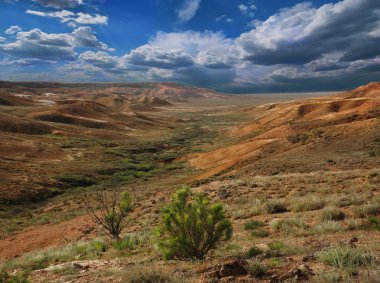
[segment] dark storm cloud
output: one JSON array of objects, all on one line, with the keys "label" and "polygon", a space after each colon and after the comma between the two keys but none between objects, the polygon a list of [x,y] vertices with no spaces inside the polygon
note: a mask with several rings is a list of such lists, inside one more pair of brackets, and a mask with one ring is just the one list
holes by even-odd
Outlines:
[{"label": "dark storm cloud", "polygon": [[324,54],[339,51],[344,53],[343,60],[355,60],[369,58],[380,54],[379,43],[379,38],[370,35],[380,28],[380,0],[346,0],[333,4],[328,4],[316,9],[309,3],[299,4],[291,8],[285,9],[263,22],[257,22],[255,29],[247,33],[242,34],[237,41],[245,52],[244,59],[260,65],[293,64],[304,64],[316,59]]}]

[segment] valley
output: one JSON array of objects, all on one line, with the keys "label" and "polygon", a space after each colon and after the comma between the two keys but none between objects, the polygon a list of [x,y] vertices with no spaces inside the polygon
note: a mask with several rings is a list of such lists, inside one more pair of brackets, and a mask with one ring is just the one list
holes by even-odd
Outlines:
[{"label": "valley", "polygon": [[[137,84],[94,84],[16,83],[0,82],[0,261],[8,272],[16,276],[25,271],[31,282],[152,282],[136,281],[148,268],[152,276],[162,276],[162,282],[256,282],[376,282],[380,275],[377,264],[380,254],[380,83],[372,83],[344,93],[249,95],[225,95],[210,90],[163,83]],[[212,251],[204,261],[163,260],[155,244],[154,231],[161,221],[161,208],[171,201],[171,194],[186,183],[195,192],[202,192],[213,201],[222,203],[233,226],[233,239]],[[107,192],[115,187],[130,192],[136,202],[132,221],[124,233],[140,239],[136,246],[122,251],[115,249],[102,230],[87,216],[86,203],[95,201],[99,192]],[[368,263],[339,266],[329,263],[328,254],[347,248],[360,258],[368,259]],[[234,270],[227,276],[219,271],[232,263],[243,267],[244,272]]]}]

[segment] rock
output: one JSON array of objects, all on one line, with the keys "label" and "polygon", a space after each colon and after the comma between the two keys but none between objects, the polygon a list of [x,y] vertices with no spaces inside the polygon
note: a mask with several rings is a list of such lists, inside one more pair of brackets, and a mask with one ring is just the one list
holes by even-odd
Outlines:
[{"label": "rock", "polygon": [[236,260],[229,263],[224,264],[221,268],[219,272],[219,274],[221,278],[225,277],[229,277],[231,276],[235,277],[244,276],[248,274],[247,270],[245,269],[243,265],[246,263],[241,260]]},{"label": "rock", "polygon": [[356,243],[360,240],[356,237],[353,237],[349,242],[349,246],[353,248],[356,248],[356,244],[354,243]]},{"label": "rock", "polygon": [[228,281],[232,278],[240,277],[248,275],[248,273],[244,266],[247,262],[244,260],[236,259],[231,261],[208,268],[202,277],[204,278],[202,282],[218,282],[218,280],[223,279],[228,280],[224,282],[237,282],[235,281]]},{"label": "rock", "polygon": [[311,276],[315,275],[314,274],[313,270],[307,265],[303,264],[298,267],[299,268],[294,268],[292,269],[288,272],[278,277],[275,277],[271,278],[271,282],[282,282],[289,279],[304,280],[309,280]]},{"label": "rock", "polygon": [[305,256],[304,256],[302,260],[302,262],[307,262],[312,261],[316,259],[316,256],[314,254],[310,254]]}]

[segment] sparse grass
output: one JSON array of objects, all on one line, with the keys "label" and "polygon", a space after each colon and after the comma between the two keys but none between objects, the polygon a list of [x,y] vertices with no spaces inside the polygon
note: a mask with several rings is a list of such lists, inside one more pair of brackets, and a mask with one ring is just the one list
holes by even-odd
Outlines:
[{"label": "sparse grass", "polygon": [[76,259],[82,259],[95,258],[107,250],[107,246],[104,241],[100,240],[93,240],[88,242],[80,242],[61,247],[50,248],[44,251],[33,252],[26,254],[19,258],[10,261],[5,264],[6,269],[7,268],[39,269],[43,268],[47,266],[51,263],[61,262],[65,262]]},{"label": "sparse grass", "polygon": [[322,251],[317,254],[317,258],[322,262],[328,265],[338,268],[349,268],[354,269],[363,266],[367,266],[371,265],[374,261],[374,257],[361,249],[355,248],[346,245],[344,246],[340,246],[332,247],[323,251]]},{"label": "sparse grass", "polygon": [[322,272],[317,275],[316,278],[314,278],[313,282],[320,283],[335,283],[342,282],[342,280],[341,276],[338,272],[330,271],[328,272]]},{"label": "sparse grass", "polygon": [[112,243],[112,247],[117,250],[121,252],[130,251],[128,250],[133,250],[142,245],[143,245],[146,240],[147,239],[145,235],[129,234],[122,238],[123,239],[116,240]]},{"label": "sparse grass", "polygon": [[265,229],[256,229],[251,232],[251,234],[252,236],[258,238],[264,238],[269,236],[270,235],[269,231],[268,231]]},{"label": "sparse grass", "polygon": [[122,277],[123,282],[132,283],[181,283],[190,282],[190,281],[181,276],[178,276],[166,270],[157,268],[153,268],[147,269],[143,267],[137,268],[129,269]]},{"label": "sparse grass", "polygon": [[340,221],[344,220],[346,216],[344,212],[335,207],[331,206],[324,209],[321,214],[321,219],[324,221]]},{"label": "sparse grass", "polygon": [[355,215],[355,216],[363,218],[371,216],[376,216],[380,214],[380,202],[376,201],[378,202],[371,202],[367,204],[357,207],[354,208],[353,211]]},{"label": "sparse grass", "polygon": [[323,221],[315,226],[310,230],[310,234],[315,235],[319,235],[330,234],[338,232],[342,230],[342,228],[341,224],[335,221],[327,220],[329,221]]},{"label": "sparse grass", "polygon": [[323,208],[326,204],[326,202],[322,199],[319,197],[314,196],[310,197],[305,197],[299,198],[292,200],[292,203],[291,210],[295,212],[301,212],[318,210]]},{"label": "sparse grass", "polygon": [[289,235],[296,234],[304,233],[304,232],[308,227],[301,218],[290,218],[292,219],[287,219],[275,220],[271,222],[271,227],[273,230],[283,232]]},{"label": "sparse grass", "polygon": [[287,212],[288,210],[286,206],[284,201],[278,200],[271,200],[266,203],[266,212],[270,214],[274,214]]},{"label": "sparse grass", "polygon": [[244,224],[244,230],[252,230],[257,228],[264,227],[265,225],[265,223],[261,221],[256,220],[252,220],[247,222]]}]

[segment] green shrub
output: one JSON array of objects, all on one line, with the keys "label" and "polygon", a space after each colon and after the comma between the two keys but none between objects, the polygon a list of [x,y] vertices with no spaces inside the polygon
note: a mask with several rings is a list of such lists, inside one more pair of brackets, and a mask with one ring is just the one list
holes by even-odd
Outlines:
[{"label": "green shrub", "polygon": [[163,224],[159,232],[161,238],[158,243],[166,259],[171,258],[203,258],[210,250],[215,248],[222,241],[226,241],[232,238],[232,226],[230,221],[226,219],[224,210],[222,204],[213,204],[201,194],[193,194],[189,187],[183,187],[173,194],[173,199],[171,204],[164,207],[162,211],[163,213]]},{"label": "green shrub", "polygon": [[322,211],[321,218],[324,221],[340,221],[344,220],[346,215],[345,214],[344,212],[335,207],[327,207]]},{"label": "green shrub", "polygon": [[269,247],[268,256],[274,257],[278,257],[287,255],[292,253],[293,252],[291,248],[280,241],[273,241],[269,243],[268,244],[268,249]]},{"label": "green shrub", "polygon": [[250,262],[246,267],[247,270],[250,275],[257,278],[260,278],[266,274],[267,270],[266,266],[258,262]]},{"label": "green shrub", "polygon": [[268,231],[265,229],[256,229],[251,232],[251,234],[252,236],[258,238],[264,238],[269,236],[270,235],[269,231]]},{"label": "green shrub", "polygon": [[263,251],[259,248],[255,246],[254,246],[248,250],[247,254],[247,258],[253,258],[258,256],[259,255],[263,254]]},{"label": "green shrub", "polygon": [[374,217],[369,217],[368,219],[369,227],[377,230],[380,230],[380,218]]},{"label": "green shrub", "polygon": [[267,213],[274,214],[279,213],[283,213],[288,211],[286,206],[284,202],[279,200],[273,200],[266,203],[266,209]]},{"label": "green shrub", "polygon": [[359,217],[363,218],[371,216],[376,216],[380,214],[380,203],[378,202],[372,202],[365,205],[354,208],[354,210],[353,211],[356,216]]},{"label": "green shrub", "polygon": [[322,251],[317,254],[317,258],[322,262],[331,266],[338,268],[357,268],[361,266],[371,265],[374,261],[374,257],[370,255],[363,251],[362,250],[345,245],[346,246],[342,246],[332,247],[326,250]]},{"label": "green shrub", "polygon": [[323,200],[319,198],[315,197],[305,197],[303,198],[299,198],[295,200],[294,201],[292,205],[292,211],[297,212],[301,212],[318,210],[323,208],[326,204],[327,203]]},{"label": "green shrub", "polygon": [[256,220],[252,220],[247,222],[244,224],[244,230],[252,230],[257,228],[264,227],[265,225],[265,223],[261,221]]}]

